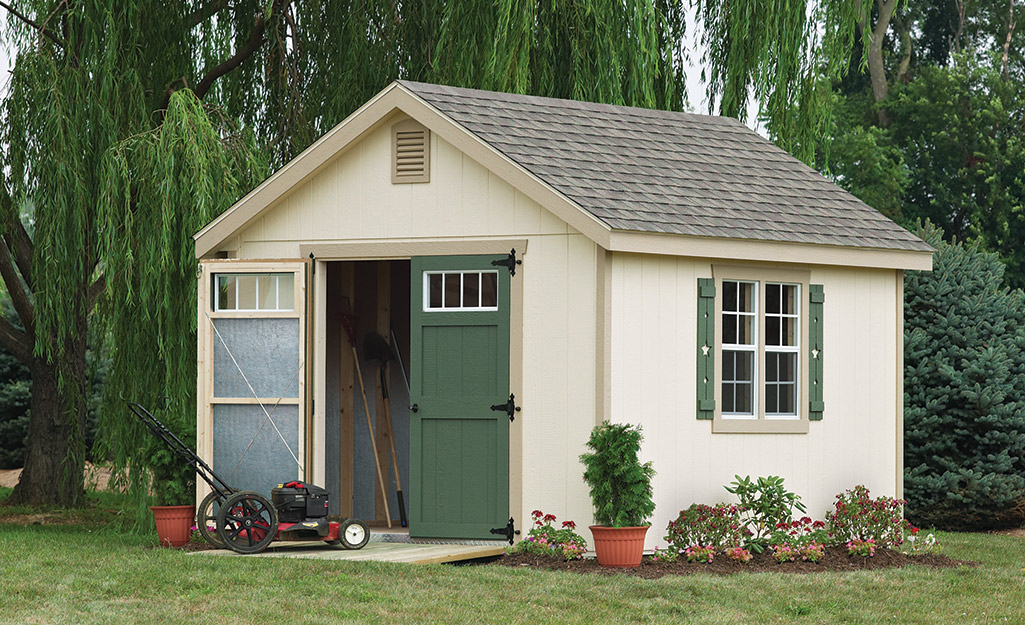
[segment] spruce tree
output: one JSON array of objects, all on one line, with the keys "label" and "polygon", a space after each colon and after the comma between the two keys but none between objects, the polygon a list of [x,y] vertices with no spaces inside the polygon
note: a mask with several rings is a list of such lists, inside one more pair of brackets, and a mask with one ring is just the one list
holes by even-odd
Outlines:
[{"label": "spruce tree", "polygon": [[905,281],[905,490],[908,517],[916,524],[949,529],[992,529],[1020,524],[1025,492],[1025,292],[1001,287],[1005,268],[996,254],[982,251],[978,243],[945,242],[939,229],[927,223],[917,233],[935,248],[933,272],[908,272]]}]

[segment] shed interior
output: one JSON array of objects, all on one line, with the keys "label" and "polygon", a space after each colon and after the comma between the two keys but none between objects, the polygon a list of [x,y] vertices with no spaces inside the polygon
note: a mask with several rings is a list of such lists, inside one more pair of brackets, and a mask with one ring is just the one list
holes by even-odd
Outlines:
[{"label": "shed interior", "polygon": [[[325,395],[325,486],[330,492],[330,513],[359,518],[375,526],[386,525],[387,519],[377,476],[373,450],[375,446],[387,489],[388,507],[393,527],[398,527],[400,519],[391,441],[393,437],[406,511],[410,505],[409,462],[409,398],[407,383],[409,374],[410,260],[377,260],[373,261],[333,261],[327,263]],[[391,420],[385,418],[379,360],[369,359],[365,344],[367,335],[375,332],[385,338],[402,359],[386,364],[385,380],[388,386]],[[351,342],[343,326],[343,315],[351,315],[355,332],[355,345],[373,431],[373,441],[369,431]]]}]

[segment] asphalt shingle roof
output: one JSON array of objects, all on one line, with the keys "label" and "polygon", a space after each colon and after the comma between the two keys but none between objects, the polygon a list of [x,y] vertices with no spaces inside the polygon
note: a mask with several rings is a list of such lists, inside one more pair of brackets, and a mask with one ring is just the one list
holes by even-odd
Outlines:
[{"label": "asphalt shingle roof", "polygon": [[931,251],[929,245],[733,118],[654,110],[475,90],[404,81],[402,85],[615,230],[650,232],[889,249]]}]

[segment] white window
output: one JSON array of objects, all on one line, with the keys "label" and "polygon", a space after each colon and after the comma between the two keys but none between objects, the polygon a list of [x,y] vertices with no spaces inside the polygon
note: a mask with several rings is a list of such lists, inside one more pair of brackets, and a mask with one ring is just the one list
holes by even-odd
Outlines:
[{"label": "white window", "polygon": [[214,312],[224,311],[246,312],[257,311],[294,311],[294,273],[279,273],[214,274],[214,285],[213,292]]},{"label": "white window", "polygon": [[723,294],[722,307],[722,415],[734,417],[756,417],[757,384],[758,312],[757,308],[758,282],[724,281],[722,285]]},{"label": "white window", "polygon": [[498,271],[432,271],[424,273],[424,292],[423,311],[498,311]]},{"label": "white window", "polygon": [[716,278],[716,307],[718,315],[716,333],[716,398],[713,431],[732,432],[807,432],[807,367],[802,351],[808,329],[804,309],[808,291],[809,273],[804,271],[750,267],[713,267]]},{"label": "white window", "polygon": [[767,418],[796,418],[798,414],[799,387],[800,331],[800,284],[767,283],[765,287],[765,376],[764,380],[765,398],[765,414]]}]

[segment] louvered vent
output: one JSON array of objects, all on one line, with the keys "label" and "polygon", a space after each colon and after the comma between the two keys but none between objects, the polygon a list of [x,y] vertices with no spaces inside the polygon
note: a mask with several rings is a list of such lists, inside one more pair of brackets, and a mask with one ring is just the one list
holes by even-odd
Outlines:
[{"label": "louvered vent", "polygon": [[408,119],[393,125],[392,130],[392,153],[393,157],[392,172],[392,183],[419,183],[430,182],[430,131],[414,120]]}]

